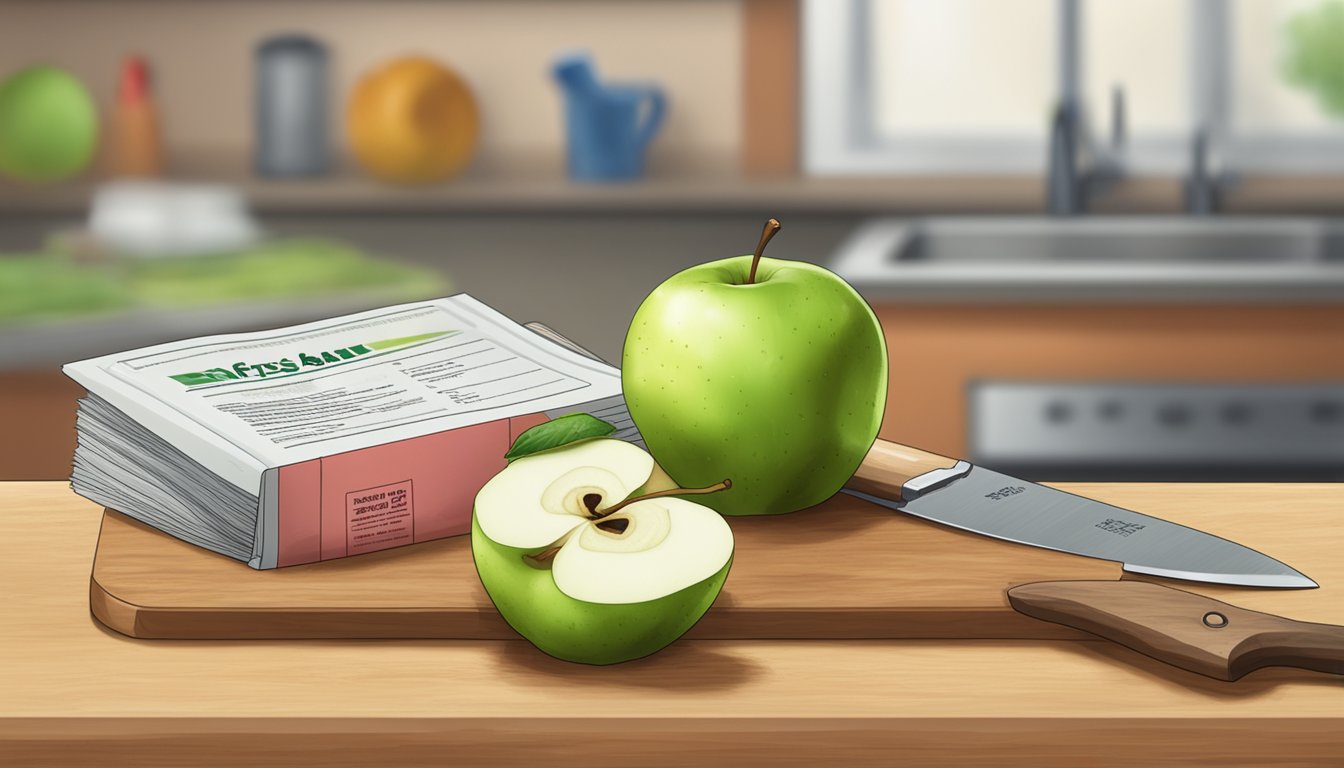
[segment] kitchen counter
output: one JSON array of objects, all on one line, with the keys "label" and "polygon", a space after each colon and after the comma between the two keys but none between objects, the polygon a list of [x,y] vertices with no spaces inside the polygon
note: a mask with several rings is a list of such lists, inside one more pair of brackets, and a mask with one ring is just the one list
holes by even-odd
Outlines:
[{"label": "kitchen counter", "polygon": [[[785,227],[766,252],[773,258],[806,261],[830,267],[848,279],[871,304],[913,306],[1152,305],[1301,305],[1344,306],[1344,257],[1314,261],[1268,251],[1265,263],[1162,263],[1146,257],[1132,264],[1098,263],[1084,254],[1077,260],[930,261],[916,258],[890,270],[846,256],[862,240],[882,240],[884,229],[919,224],[920,218],[870,219],[856,213],[785,213],[764,204],[757,212],[724,211],[694,214],[606,213],[484,213],[441,215],[406,213],[328,215],[292,214],[268,216],[262,220],[266,232],[284,237],[323,237],[350,244],[366,253],[441,272],[454,292],[467,292],[517,320],[547,322],[609,360],[619,360],[628,322],[645,296],[672,274],[695,265],[751,251],[765,217],[779,215]],[[271,327],[381,305],[376,297],[356,295],[288,305],[239,305],[80,319],[45,326],[0,328],[0,345],[11,353],[0,358],[0,370],[54,369],[57,363],[201,334]],[[1237,228],[1229,222],[1263,222],[1289,228],[1293,220],[1257,219],[1120,218],[1090,216],[1064,222],[1064,226],[1131,228],[1141,235],[1154,228]],[[29,216],[0,220],[0,248],[21,252],[71,224],[60,217]],[[1059,222],[1050,218],[932,218],[940,228],[957,230],[977,221],[1010,228]],[[880,246],[867,260],[886,258]]]},{"label": "kitchen counter", "polygon": [[[1262,669],[1235,683],[1223,683],[1169,667],[1109,643],[1069,641],[685,641],[647,659],[609,669],[554,662],[522,641],[135,641],[102,628],[88,613],[89,574],[101,509],[58,483],[5,483],[6,508],[0,515],[0,568],[8,603],[0,631],[0,754],[17,766],[94,761],[116,764],[150,755],[155,764],[459,764],[708,765],[947,764],[951,765],[1218,764],[1338,765],[1344,758],[1344,677],[1287,669]],[[1243,606],[1303,619],[1344,598],[1344,572],[1337,555],[1344,536],[1344,485],[1068,485],[1070,489],[1252,542],[1321,581],[1321,589],[1281,592],[1201,588]]]}]

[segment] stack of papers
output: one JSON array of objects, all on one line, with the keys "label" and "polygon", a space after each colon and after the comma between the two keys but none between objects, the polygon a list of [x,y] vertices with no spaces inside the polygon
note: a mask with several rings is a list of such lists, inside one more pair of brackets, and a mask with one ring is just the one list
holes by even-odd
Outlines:
[{"label": "stack of papers", "polygon": [[397,306],[271,331],[204,337],[105,356],[66,365],[64,371],[89,391],[79,406],[72,486],[77,493],[194,544],[264,569],[355,555],[468,532],[475,492],[505,465],[504,454],[521,431],[558,416],[582,410],[616,423],[619,438],[641,442],[621,399],[619,370],[560,341],[532,332],[466,294]]}]

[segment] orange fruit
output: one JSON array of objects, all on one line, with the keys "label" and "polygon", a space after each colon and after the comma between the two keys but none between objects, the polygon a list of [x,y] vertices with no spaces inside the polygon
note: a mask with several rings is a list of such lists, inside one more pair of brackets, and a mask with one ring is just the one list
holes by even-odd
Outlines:
[{"label": "orange fruit", "polygon": [[346,127],[351,147],[359,164],[372,175],[382,180],[401,183],[424,183],[442,180],[460,173],[469,162],[476,146],[479,133],[479,110],[473,94],[462,78],[443,65],[429,58],[416,56],[395,59],[363,77],[357,84],[347,106]]}]

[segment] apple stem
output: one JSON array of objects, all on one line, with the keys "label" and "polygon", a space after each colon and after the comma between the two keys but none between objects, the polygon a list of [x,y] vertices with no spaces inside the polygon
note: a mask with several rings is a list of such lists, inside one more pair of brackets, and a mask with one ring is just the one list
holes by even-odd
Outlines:
[{"label": "apple stem", "polygon": [[688,495],[696,495],[712,493],[732,488],[732,483],[730,479],[726,479],[721,482],[707,487],[690,489],[676,488],[654,492],[626,499],[618,503],[596,515],[593,519],[600,519],[608,516],[631,504],[658,497]]},{"label": "apple stem", "polygon": [[534,555],[525,555],[524,559],[539,565],[553,558],[578,529],[577,527],[568,532],[557,540],[547,549]]},{"label": "apple stem", "polygon": [[754,253],[749,276],[746,284],[754,284],[758,266],[765,248],[768,243],[775,234],[780,230],[782,226],[778,220],[774,218],[770,218],[765,225],[760,239]]},{"label": "apple stem", "polygon": [[536,563],[543,563],[551,559],[560,551],[561,547],[559,546],[555,546],[529,557]]}]

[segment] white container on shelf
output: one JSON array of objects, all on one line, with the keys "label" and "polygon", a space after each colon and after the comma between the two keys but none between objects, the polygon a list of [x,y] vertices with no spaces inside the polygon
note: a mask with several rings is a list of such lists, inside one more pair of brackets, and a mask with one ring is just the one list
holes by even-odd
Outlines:
[{"label": "white container on shelf", "polygon": [[137,181],[106,183],[94,193],[89,222],[90,232],[99,245],[120,254],[141,257],[190,256],[224,252],[249,246],[260,238],[261,230],[248,211],[246,200],[238,189],[224,185]]}]

